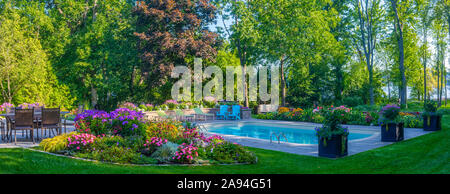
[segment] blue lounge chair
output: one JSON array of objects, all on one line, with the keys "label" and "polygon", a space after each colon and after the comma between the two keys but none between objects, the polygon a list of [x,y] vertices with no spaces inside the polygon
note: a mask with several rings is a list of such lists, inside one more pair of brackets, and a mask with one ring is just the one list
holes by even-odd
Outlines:
[{"label": "blue lounge chair", "polygon": [[228,116],[228,105],[221,105],[220,108],[219,112],[217,112],[216,116],[216,120],[217,118],[218,120],[222,118],[222,119],[226,120]]},{"label": "blue lounge chair", "polygon": [[233,105],[232,108],[232,113],[228,115],[228,118],[231,119],[237,120],[241,120],[240,115],[241,115],[240,111],[241,113],[241,107],[238,105]]}]

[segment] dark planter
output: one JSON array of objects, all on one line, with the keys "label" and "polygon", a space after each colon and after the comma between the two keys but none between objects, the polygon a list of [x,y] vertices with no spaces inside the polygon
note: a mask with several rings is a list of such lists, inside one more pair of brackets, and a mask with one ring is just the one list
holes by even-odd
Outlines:
[{"label": "dark planter", "polygon": [[318,147],[319,151],[319,157],[338,158],[343,157],[348,155],[348,140],[347,136],[338,135],[334,135],[329,139],[319,137],[319,143]]},{"label": "dark planter", "polygon": [[441,129],[441,116],[439,115],[430,115],[428,116],[424,116],[423,119],[423,129],[426,131],[437,131]]},{"label": "dark planter", "polygon": [[395,142],[402,141],[404,138],[404,124],[402,123],[387,123],[389,124],[385,124],[381,125],[381,141],[386,142]]}]

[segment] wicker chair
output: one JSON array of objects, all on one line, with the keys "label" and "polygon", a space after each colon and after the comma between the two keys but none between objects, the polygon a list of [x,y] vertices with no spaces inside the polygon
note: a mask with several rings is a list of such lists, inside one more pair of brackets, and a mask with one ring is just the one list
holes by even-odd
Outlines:
[{"label": "wicker chair", "polygon": [[32,109],[16,109],[14,119],[11,123],[11,130],[14,131],[14,138],[15,144],[17,144],[17,140],[16,135],[17,130],[30,130],[30,133],[33,144],[35,143],[33,132],[35,128],[34,119],[34,108]]},{"label": "wicker chair", "polygon": [[41,136],[43,130],[46,129],[51,130],[49,131],[49,135],[50,137],[50,132],[54,133],[53,132],[52,128],[56,130],[56,134],[61,134],[61,123],[60,112],[60,108],[44,108],[42,109],[41,126],[40,124],[41,132]]}]

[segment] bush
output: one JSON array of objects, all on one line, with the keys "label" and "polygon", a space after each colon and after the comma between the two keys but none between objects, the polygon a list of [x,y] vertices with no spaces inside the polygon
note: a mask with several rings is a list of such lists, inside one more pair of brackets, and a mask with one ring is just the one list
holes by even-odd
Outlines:
[{"label": "bush", "polygon": [[93,143],[95,142],[96,136],[86,133],[82,133],[80,134],[72,134],[72,135],[68,137],[68,148],[73,151],[80,151],[82,152],[88,150]]},{"label": "bush", "polygon": [[383,108],[381,111],[382,117],[383,115],[382,122],[385,123],[394,122],[398,122],[398,120],[397,120],[399,116],[400,111],[400,107],[396,106],[398,105],[393,105],[389,104],[384,107]]},{"label": "bush", "polygon": [[96,111],[88,110],[79,115],[75,118],[76,124],[75,123],[76,131],[83,133],[87,133],[92,134],[98,136],[112,135],[133,136],[135,135],[140,136],[144,135],[145,128],[143,122],[141,122],[143,118],[143,113],[127,109],[128,108],[120,108],[110,113],[103,111]]},{"label": "bush", "polygon": [[363,99],[361,97],[353,96],[351,97],[345,97],[342,102],[342,104],[346,105],[350,107],[355,107],[361,105],[365,104],[364,103]]},{"label": "bush", "polygon": [[48,152],[52,152],[54,153],[62,151],[67,148],[69,143],[68,138],[75,134],[74,132],[72,133],[59,135],[52,138],[48,138],[41,141],[39,145],[44,151]]},{"label": "bush", "polygon": [[410,128],[422,128],[423,126],[423,122],[420,117],[412,115],[406,115],[401,117],[401,122],[403,122],[405,127]]},{"label": "bush", "polygon": [[134,104],[130,102],[126,102],[124,103],[120,105],[119,104],[119,108],[123,108],[131,110],[137,110],[138,107]]},{"label": "bush", "polygon": [[155,107],[151,104],[141,104],[140,103],[139,108],[145,111],[152,111],[154,108]]},{"label": "bush", "polygon": [[156,161],[150,158],[145,157],[131,148],[122,147],[118,146],[113,146],[107,148],[98,150],[94,150],[90,152],[85,154],[81,153],[76,155],[78,157],[87,158],[105,162],[122,163],[138,163],[136,164],[145,163],[156,163]]},{"label": "bush", "polygon": [[281,107],[278,109],[278,113],[280,114],[285,113],[290,111],[289,108],[285,107]]},{"label": "bush", "polygon": [[77,132],[82,133],[88,133],[96,135],[101,135],[110,134],[111,132],[110,128],[111,129],[109,121],[110,116],[107,112],[103,111],[91,110],[87,110],[82,113],[77,115],[75,118],[75,127]]},{"label": "bush", "polygon": [[146,129],[146,135],[147,139],[151,139],[153,137],[157,137],[166,139],[170,141],[175,141],[178,137],[180,133],[180,128],[182,131],[182,128],[181,123],[175,121],[165,120],[164,121],[154,122],[149,124]]},{"label": "bush", "polygon": [[236,163],[234,162],[243,163],[256,163],[256,156],[252,153],[246,150],[243,146],[233,143],[224,141],[224,142],[210,144],[209,146],[205,148],[206,154],[209,158],[218,161],[222,163]]},{"label": "bush", "polygon": [[160,147],[156,149],[156,151],[150,156],[153,158],[154,158],[162,163],[166,163],[172,161],[174,156],[178,149],[178,146],[180,145],[171,142],[167,142]]},{"label": "bush", "polygon": [[174,100],[168,100],[164,103],[168,108],[170,110],[172,110],[176,109],[177,105],[178,107],[178,102]]},{"label": "bush", "polygon": [[[192,163],[202,163],[215,153],[209,154],[206,153],[206,147],[219,145],[216,153],[221,154],[216,158],[222,158],[223,161],[232,162],[242,162],[253,161],[254,156],[243,147],[237,147],[226,141],[221,136],[213,136],[207,138],[192,125],[188,122],[184,128],[180,122],[166,120],[158,122],[153,122],[145,123],[142,119],[142,113],[134,111],[125,108],[121,108],[109,113],[102,111],[87,111],[76,116],[77,130],[82,133],[72,134],[66,138],[60,137],[51,140],[47,140],[41,145],[47,150],[57,150],[68,151],[68,154],[79,157],[108,162],[123,163],[157,163],[158,161],[162,163],[174,162],[191,164]],[[226,151],[232,148],[222,147],[222,144],[233,147],[232,151]],[[49,145],[56,148],[47,148]],[[300,108],[295,112],[301,112]],[[64,143],[67,138],[67,145]],[[52,146],[56,143],[58,146]],[[225,154],[233,154],[228,156]]]},{"label": "bush", "polygon": [[188,144],[184,143],[180,145],[179,144],[178,149],[172,159],[180,163],[184,163],[191,164],[199,155],[197,151],[199,149],[193,144]]},{"label": "bush", "polygon": [[128,144],[126,140],[123,137],[119,136],[104,136],[106,137],[101,137],[96,139],[92,145],[91,148],[93,150],[102,150],[107,149],[110,147],[118,146],[122,147],[124,146],[128,146]]}]

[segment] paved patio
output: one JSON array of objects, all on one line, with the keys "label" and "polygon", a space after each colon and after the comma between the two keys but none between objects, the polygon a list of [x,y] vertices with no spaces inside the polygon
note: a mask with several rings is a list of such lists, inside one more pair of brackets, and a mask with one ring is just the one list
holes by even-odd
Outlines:
[{"label": "paved patio", "polygon": [[[278,151],[302,155],[318,156],[318,145],[289,143],[281,142],[279,145],[277,141],[270,142],[270,140],[266,140],[248,137],[218,134],[222,136],[227,140],[246,146],[265,149]],[[348,143],[348,154],[351,155],[381,147],[392,144],[394,142],[381,142],[380,127],[378,126],[368,126],[346,125],[342,125],[349,128],[350,133],[372,133],[372,136],[363,139],[351,140]],[[207,127],[216,124],[224,124],[236,122],[249,123],[253,123],[273,125],[274,124],[281,125],[303,129],[308,129],[315,130],[313,128],[323,126],[319,124],[301,122],[281,121],[271,120],[267,120],[249,119],[251,120],[239,121],[226,121],[204,122],[200,123]],[[404,139],[406,140],[426,134],[431,132],[422,131],[424,129],[410,128],[404,128]],[[208,132],[209,136],[216,133]]]},{"label": "paved patio", "polygon": [[[23,147],[24,148],[28,148],[38,146],[38,142],[37,141],[34,145],[31,141],[31,139],[27,138],[24,132],[23,134],[21,130],[18,130],[17,133],[17,145],[14,144],[14,138],[12,143],[10,143],[3,141],[0,138],[0,148],[19,148]],[[67,132],[71,132],[75,130],[74,126],[69,124],[73,123],[72,121],[68,121],[67,129],[66,127]],[[47,138],[48,136],[48,130],[47,132]],[[13,133],[13,139],[14,137],[14,131]],[[40,134],[40,129],[39,131],[39,136]],[[64,133],[64,129],[63,127],[63,131]],[[28,130],[28,134],[29,136],[29,132]],[[36,129],[35,132],[36,134]]]}]

